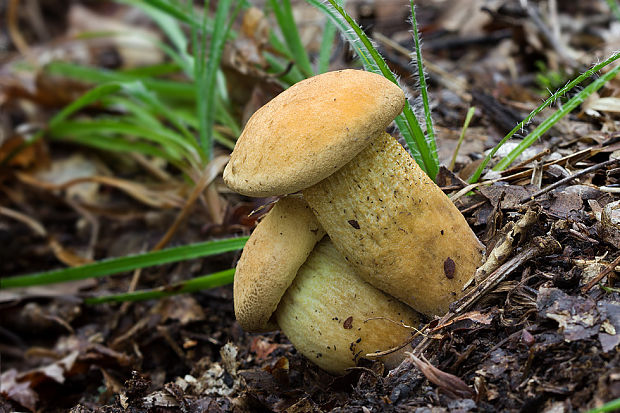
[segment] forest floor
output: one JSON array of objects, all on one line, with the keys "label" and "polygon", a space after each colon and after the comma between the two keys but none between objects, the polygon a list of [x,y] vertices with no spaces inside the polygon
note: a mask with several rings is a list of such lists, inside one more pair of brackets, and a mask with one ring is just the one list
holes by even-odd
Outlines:
[{"label": "forest floor", "polygon": [[[452,170],[443,167],[436,182],[451,197],[489,252],[501,244],[503,265],[478,285],[444,317],[425,321],[409,346],[411,353],[396,370],[385,371],[381,363],[364,360],[343,377],[330,376],[299,355],[282,333],[249,334],[235,322],[231,286],[142,302],[86,305],[85,297],[159,286],[233,267],[240,252],[145,269],[137,278],[132,273],[47,286],[0,290],[0,411],[144,412],[151,411],[399,412],[489,411],[560,412],[585,411],[620,397],[620,290],[617,277],[620,261],[620,196],[620,80],[615,78],[552,128],[506,171],[484,176],[482,185],[464,190],[467,178],[489,150],[552,91],[620,48],[620,25],[604,1],[539,2],[489,1],[417,1],[418,23],[421,31],[440,159],[448,166],[469,107],[476,109]],[[42,139],[0,169],[0,277],[24,274],[141,252],[153,247],[173,224],[188,193],[175,189],[179,176],[157,183],[143,161],[65,142]],[[85,90],[85,86],[38,72],[27,78],[15,70],[16,62],[44,62],[54,52],[62,59],[115,69],[131,65],[116,43],[77,39],[70,35],[110,20],[125,26],[156,30],[127,7],[104,2],[61,2],[35,0],[23,2],[26,11],[10,18],[0,5],[2,21],[16,19],[29,54],[25,58],[4,28],[0,33],[0,155],[8,153],[24,136]],[[227,190],[220,175],[188,215],[170,242],[170,246],[251,233],[258,217],[247,214],[269,201],[244,198]],[[416,84],[408,57],[395,43],[411,50],[407,2],[378,0],[367,3],[350,2],[351,11],[377,42],[379,49],[414,97]],[[232,64],[223,62],[241,122],[282,89],[246,68],[252,63]],[[102,176],[134,182],[141,198],[99,179],[63,187],[64,182],[84,177]],[[299,24],[303,39],[310,39],[321,21],[305,4],[296,4],[296,12],[309,17]],[[341,42],[330,68],[335,69],[356,65]],[[523,134],[543,122],[562,102],[536,116]],[[234,40],[226,48],[232,55],[245,45]]]}]

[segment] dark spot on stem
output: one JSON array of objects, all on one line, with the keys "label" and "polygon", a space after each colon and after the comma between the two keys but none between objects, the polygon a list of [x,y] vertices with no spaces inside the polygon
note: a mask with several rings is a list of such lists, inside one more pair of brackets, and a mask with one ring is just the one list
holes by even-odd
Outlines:
[{"label": "dark spot on stem", "polygon": [[444,272],[445,276],[449,279],[453,279],[455,274],[456,266],[455,262],[449,257],[444,261]]},{"label": "dark spot on stem", "polygon": [[356,229],[360,229],[360,227],[359,223],[355,220],[348,220],[348,222],[352,227]]},{"label": "dark spot on stem", "polygon": [[352,327],[353,318],[354,317],[350,316],[344,321],[343,326],[343,328],[346,329],[351,329]]}]

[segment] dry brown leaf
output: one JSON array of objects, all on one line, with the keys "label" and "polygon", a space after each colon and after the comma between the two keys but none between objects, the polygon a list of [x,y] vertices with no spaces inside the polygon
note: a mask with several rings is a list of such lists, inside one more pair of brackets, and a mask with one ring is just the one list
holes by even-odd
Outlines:
[{"label": "dry brown leaf", "polygon": [[18,373],[15,369],[11,369],[1,374],[0,377],[0,394],[18,403],[24,407],[32,411],[35,411],[38,400],[38,396],[34,390],[30,387],[30,383],[26,381],[17,381],[18,377]]},{"label": "dry brown leaf", "polygon": [[[94,33],[92,32],[111,33],[107,36],[92,37],[84,41],[92,47],[97,48],[113,47],[121,57],[123,67],[128,68],[138,67],[158,64],[163,61],[164,53],[156,44],[161,41],[162,34],[145,26],[140,27],[135,21],[122,22],[118,15],[110,17],[94,12],[80,4],[73,4],[68,13],[69,36],[77,37],[85,32]],[[125,16],[137,15],[135,13],[124,13]]]},{"label": "dry brown leaf", "polygon": [[431,364],[424,358],[421,360],[411,353],[406,353],[415,365],[424,375],[429,381],[436,385],[449,396],[453,398],[472,398],[475,396],[475,392],[464,382],[457,376],[444,372],[438,369]]}]

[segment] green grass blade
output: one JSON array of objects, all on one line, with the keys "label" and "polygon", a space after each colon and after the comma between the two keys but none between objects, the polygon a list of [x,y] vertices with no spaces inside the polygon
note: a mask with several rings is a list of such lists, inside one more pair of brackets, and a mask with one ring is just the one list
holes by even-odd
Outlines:
[{"label": "green grass blade", "polygon": [[73,114],[85,107],[97,101],[106,96],[110,95],[118,91],[123,87],[119,84],[113,83],[111,84],[106,84],[98,86],[88,91],[64,108],[49,121],[49,127],[52,128],[66,119]]},{"label": "green grass blade", "polygon": [[617,2],[617,0],[606,0],[607,3],[610,9],[617,20],[620,20],[620,8]]},{"label": "green grass blade", "polygon": [[[321,42],[317,64],[317,74],[324,73],[328,71],[331,56],[336,33],[337,33],[337,29],[335,25],[331,19],[327,18],[324,25],[322,41]],[[338,4],[342,5],[343,0],[337,0]]]},{"label": "green grass blade", "polygon": [[165,0],[117,0],[115,1],[138,7],[144,10],[150,9],[151,10],[156,10],[194,27],[200,27],[200,22],[196,20],[194,15],[188,10],[182,7],[177,1]]},{"label": "green grass blade", "polygon": [[194,292],[210,289],[233,283],[235,269],[230,269],[203,276],[197,277],[193,279],[153,289],[133,292],[110,295],[85,299],[84,302],[91,305],[112,302],[117,302],[138,301],[154,299],[160,299],[168,296]]},{"label": "green grass blade", "polygon": [[153,112],[165,119],[178,130],[187,142],[198,152],[199,148],[195,141],[195,137],[179,119],[172,114],[171,108],[166,105],[158,96],[144,87],[143,84],[140,83],[124,89],[127,93],[136,98],[148,107]]},{"label": "green grass blade", "polygon": [[191,162],[197,161],[197,153],[191,142],[187,142],[182,136],[175,133],[166,128],[158,130],[153,130],[146,126],[131,124],[127,120],[132,118],[117,118],[99,118],[87,120],[66,121],[57,123],[49,129],[49,133],[54,137],[71,136],[87,136],[91,134],[96,134],[103,135],[107,134],[114,135],[125,135],[137,137],[160,144],[164,150],[176,158],[184,158]]},{"label": "green grass blade", "polygon": [[415,64],[418,71],[419,87],[422,98],[426,125],[426,134],[427,142],[436,163],[439,164],[434,130],[428,96],[426,77],[421,50],[421,45],[414,5],[413,0],[410,0],[412,31],[415,48]]},{"label": "green grass blade", "polygon": [[512,129],[488,154],[469,180],[470,183],[474,183],[478,181],[484,170],[492,158],[501,147],[518,131],[523,129],[525,125],[529,123],[534,117],[544,109],[550,106],[565,94],[606,66],[619,59],[620,59],[620,53],[617,53],[606,60],[594,66],[576,78],[554,93],[539,106],[535,109],[525,118]]},{"label": "green grass blade", "polygon": [[120,111],[124,113],[129,113],[136,117],[142,125],[155,129],[162,128],[164,127],[157,117],[141,104],[132,99],[122,96],[114,95],[101,99],[101,103],[107,108],[111,110]]},{"label": "green grass blade", "polygon": [[[198,129],[199,125],[199,121],[194,113],[183,110],[173,110],[172,114],[192,127]],[[234,149],[235,141],[225,137],[215,129],[213,133],[214,140],[223,146],[231,150]],[[237,138],[240,133],[240,127],[235,124],[235,126],[239,132],[234,134]],[[220,109],[218,104],[218,113]]]},{"label": "green grass blade", "polygon": [[588,410],[586,413],[601,413],[614,412],[619,410],[620,408],[620,398],[618,398],[607,403],[600,407]]},{"label": "green grass blade", "polygon": [[175,62],[174,63],[168,62],[169,63],[156,64],[149,66],[144,66],[123,70],[124,74],[141,78],[150,77],[156,77],[169,75],[178,73],[181,70],[182,66]]},{"label": "green grass blade", "polygon": [[195,97],[195,86],[189,83],[151,78],[147,78],[133,73],[89,67],[71,63],[57,61],[47,65],[45,69],[48,74],[65,76],[88,83],[100,84],[111,82],[117,82],[122,83],[138,81],[142,82],[147,89],[155,92],[163,98],[168,98],[176,100],[194,101]]},{"label": "green grass blade", "polygon": [[200,78],[196,79],[199,83],[197,100],[204,103],[202,110],[199,113],[199,119],[205,119],[200,128],[201,145],[208,161],[213,157],[213,127],[215,123],[216,103],[216,78],[220,63],[226,39],[228,35],[230,11],[232,0],[219,0],[217,6],[214,23],[213,35],[210,42],[208,58],[204,72],[200,74]]},{"label": "green grass blade", "polygon": [[562,106],[559,110],[549,117],[523,139],[507,156],[503,157],[492,170],[501,171],[507,167],[525,150],[534,143],[545,133],[563,117],[584,102],[587,97],[601,88],[606,83],[616,77],[620,71],[620,65],[606,73],[586,87]]},{"label": "green grass blade", "polygon": [[[55,125],[60,123],[65,119],[81,109],[103,98],[119,91],[123,87],[117,83],[111,83],[109,84],[101,85],[90,90],[85,93],[80,97],[64,108],[53,117],[49,122],[49,127],[53,127]],[[33,135],[33,137],[20,145],[0,160],[0,166],[4,165],[20,152],[40,139],[45,135],[45,131],[42,130]]]},{"label": "green grass blade", "polygon": [[[305,79],[304,75],[301,72],[297,67],[293,65],[285,74],[281,75],[277,78],[283,85],[286,88],[292,85]],[[272,54],[268,52],[264,52],[264,56],[266,60],[270,67],[269,73],[274,74],[279,74],[284,73],[287,68],[287,66],[281,62],[279,58]]]},{"label": "green grass blade", "polygon": [[448,169],[452,171],[454,169],[456,161],[461,145],[464,140],[467,129],[474,114],[476,109],[475,107],[470,107],[467,113],[457,144],[450,162]]},{"label": "green grass blade", "polygon": [[110,275],[147,267],[214,255],[241,249],[247,241],[248,237],[239,237],[213,241],[209,241],[124,257],[108,259],[82,266],[27,275],[10,277],[0,279],[0,289],[7,288],[24,287],[92,278]]},{"label": "green grass blade", "polygon": [[301,40],[293,14],[290,0],[268,0],[273,11],[289,51],[299,69],[305,77],[310,77],[314,75],[310,60]]}]

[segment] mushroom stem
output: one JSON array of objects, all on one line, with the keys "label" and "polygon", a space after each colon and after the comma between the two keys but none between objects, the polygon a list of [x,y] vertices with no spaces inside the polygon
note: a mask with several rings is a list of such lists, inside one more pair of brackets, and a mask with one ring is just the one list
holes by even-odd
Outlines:
[{"label": "mushroom stem", "polygon": [[[413,332],[408,326],[415,326],[420,322],[417,313],[407,306],[360,279],[353,268],[346,262],[327,237],[317,245],[306,261],[300,268],[295,279],[282,298],[275,313],[277,323],[298,351],[326,371],[336,374],[344,374],[346,368],[355,366],[358,360],[370,353],[387,350],[402,345]],[[404,349],[382,358],[387,368],[392,368],[402,361]]]},{"label": "mushroom stem", "polygon": [[447,311],[450,303],[462,295],[462,288],[473,275],[482,258],[482,246],[462,215],[449,199],[418,166],[402,146],[390,135],[382,133],[362,152],[338,171],[316,184],[303,190],[303,195],[336,247],[363,279],[426,315],[440,315]]}]

